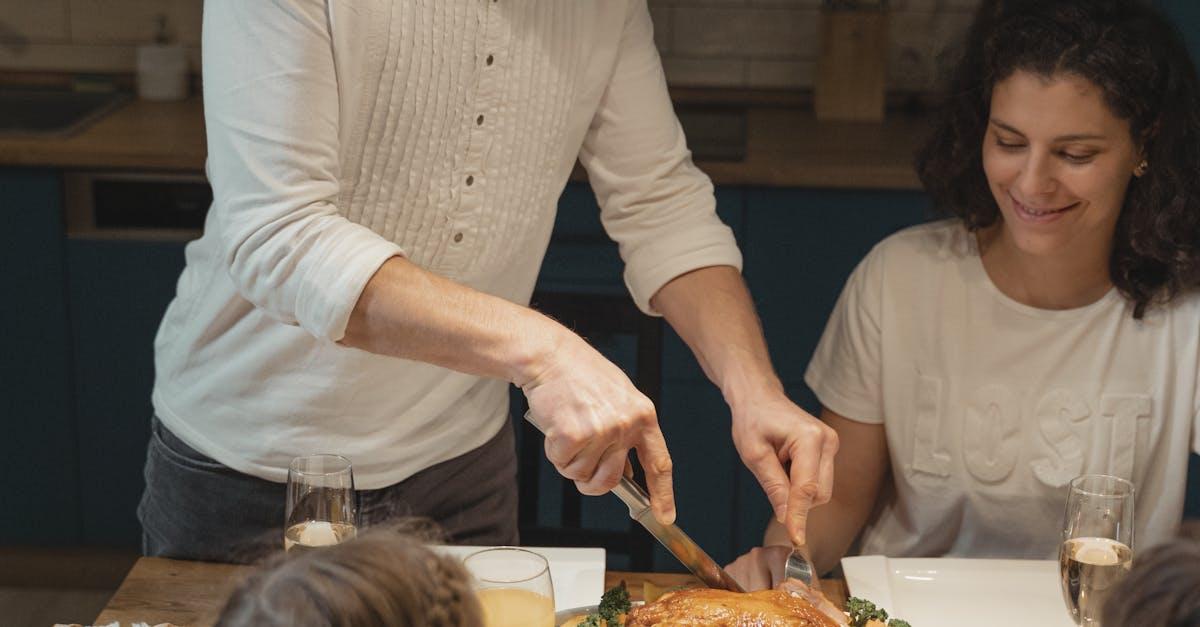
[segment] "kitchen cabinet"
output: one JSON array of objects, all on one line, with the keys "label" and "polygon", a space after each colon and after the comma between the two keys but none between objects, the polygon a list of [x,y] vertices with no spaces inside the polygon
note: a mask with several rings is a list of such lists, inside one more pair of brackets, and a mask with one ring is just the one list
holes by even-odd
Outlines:
[{"label": "kitchen cabinet", "polygon": [[139,548],[141,535],[135,512],[143,487],[142,473],[152,411],[150,396],[154,378],[153,340],[164,310],[174,294],[176,281],[183,266],[183,241],[125,237],[119,239],[71,238],[66,243],[73,360],[74,406],[79,442],[79,491],[82,514],[82,540],[85,545]]},{"label": "kitchen cabinet", "polygon": [[[747,191],[747,239],[745,275],[761,317],[767,340],[780,376],[787,383],[802,383],[804,371],[845,281],[856,266],[875,244],[894,232],[927,219],[928,199],[920,192],[888,192],[752,188]],[[814,398],[803,399],[810,407]]]},{"label": "kitchen cabinet", "polygon": [[[746,279],[758,309],[773,362],[790,398],[811,413],[819,412],[819,403],[802,378],[847,277],[875,244],[893,232],[928,219],[929,203],[924,193],[776,188],[751,188],[746,191],[747,220]],[[756,478],[739,461],[732,467],[737,477],[736,489],[740,511],[731,533],[740,552],[759,544],[771,511]]]},{"label": "kitchen cabinet", "polygon": [[0,472],[11,514],[0,518],[0,543],[5,545],[110,546],[137,549],[141,532],[134,511],[143,486],[141,474],[151,412],[149,397],[153,379],[152,339],[183,264],[182,242],[150,239],[70,239],[64,229],[61,171],[0,168],[0,269],[0,284],[5,295],[0,320],[7,332],[5,350],[0,352],[0,370],[5,390],[0,406],[6,436],[0,440]]},{"label": "kitchen cabinet", "polygon": [[35,169],[2,169],[0,173],[0,286],[4,301],[0,309],[0,326],[5,332],[4,348],[0,352],[0,381],[4,382],[0,405],[4,434],[0,442],[0,482],[5,486],[4,501],[6,514],[0,517],[0,545],[60,545],[76,543],[80,537],[76,425],[73,420],[70,380],[71,353],[69,344],[60,181],[55,171]]},{"label": "kitchen cabinet", "polygon": [[[12,545],[91,545],[136,548],[141,535],[134,512],[140,494],[153,379],[153,338],[184,261],[182,240],[68,236],[62,225],[62,176],[57,170],[0,169],[0,205],[4,242],[0,250],[0,277],[6,296],[0,319],[10,332],[0,362],[6,393],[0,407],[7,434],[0,445],[2,477],[23,514],[0,518],[0,541]],[[745,256],[745,275],[755,299],[773,357],[790,397],[815,412],[817,403],[803,382],[803,372],[846,277],[875,243],[896,230],[926,219],[928,203],[921,193],[718,186],[718,213],[732,227]],[[725,563],[759,541],[770,511],[755,478],[743,467],[730,439],[728,408],[682,341],[667,328],[663,340],[660,420],[675,462],[679,523],[719,561]],[[616,245],[604,236],[593,195],[586,183],[571,183],[565,191],[537,289],[582,294],[625,294]],[[627,511],[615,497],[583,497],[583,526],[613,530],[628,528]],[[541,458],[540,523],[556,525],[560,501],[559,475]],[[590,337],[600,351],[635,376],[636,346],[632,336]],[[656,546],[654,569],[679,570],[675,560]],[[1190,491],[1188,516],[1200,517],[1200,496]],[[1192,485],[1200,485],[1200,465],[1193,464]],[[618,557],[609,566],[623,566]]]},{"label": "kitchen cabinet", "polygon": [[1193,0],[1155,0],[1155,2],[1173,22],[1180,31],[1191,53],[1193,60],[1200,64],[1200,4]]}]

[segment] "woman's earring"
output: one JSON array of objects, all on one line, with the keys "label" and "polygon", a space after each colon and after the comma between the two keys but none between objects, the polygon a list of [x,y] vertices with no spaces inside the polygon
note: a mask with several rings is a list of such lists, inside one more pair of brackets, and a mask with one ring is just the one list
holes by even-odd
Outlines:
[{"label": "woman's earring", "polygon": [[1133,173],[1135,177],[1140,177],[1144,175],[1148,169],[1149,165],[1147,160],[1143,160],[1134,167]]}]

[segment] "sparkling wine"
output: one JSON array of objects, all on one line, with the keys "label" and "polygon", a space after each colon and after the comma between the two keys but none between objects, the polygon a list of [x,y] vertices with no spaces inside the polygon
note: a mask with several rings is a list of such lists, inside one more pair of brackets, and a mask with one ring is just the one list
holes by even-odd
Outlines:
[{"label": "sparkling wine", "polygon": [[289,527],[285,533],[284,543],[286,551],[295,551],[299,552],[327,546],[331,546],[356,537],[356,525],[345,523],[332,523],[324,521],[306,521]]},{"label": "sparkling wine", "polygon": [[530,590],[515,588],[493,588],[478,591],[478,598],[483,610],[485,627],[554,627],[555,613],[553,600],[546,596]]},{"label": "sparkling wine", "polygon": [[1099,626],[1104,604],[1114,586],[1131,568],[1132,550],[1124,544],[1114,540],[1105,538],[1080,537],[1065,541],[1060,550],[1060,571],[1064,596],[1069,610],[1076,624]]}]

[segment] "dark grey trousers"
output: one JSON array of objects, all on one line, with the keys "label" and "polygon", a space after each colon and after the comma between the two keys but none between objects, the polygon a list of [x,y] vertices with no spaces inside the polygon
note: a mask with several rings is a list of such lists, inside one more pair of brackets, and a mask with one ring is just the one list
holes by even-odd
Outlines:
[{"label": "dark grey trousers", "polygon": [[[144,468],[145,488],[137,512],[143,528],[143,553],[148,556],[242,563],[252,562],[282,548],[286,485],[243,474],[212,460],[182,442],[155,418]],[[360,523],[363,528],[398,518],[416,516],[434,520],[452,543],[480,545],[517,544],[517,486],[513,428],[507,423],[496,436],[479,448],[423,470],[399,483],[382,489],[357,491]]]}]

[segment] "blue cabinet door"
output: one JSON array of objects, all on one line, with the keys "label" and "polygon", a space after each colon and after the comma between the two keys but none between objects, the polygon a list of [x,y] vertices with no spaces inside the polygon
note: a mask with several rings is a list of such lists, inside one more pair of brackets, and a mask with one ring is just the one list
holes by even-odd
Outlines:
[{"label": "blue cabinet door", "polygon": [[183,242],[138,240],[70,239],[67,243],[72,338],[74,346],[75,411],[78,421],[83,541],[92,546],[139,547],[141,534],[135,511],[143,486],[142,472],[152,413],[150,397],[154,377],[153,340],[165,307],[174,296],[176,282],[183,265]]},{"label": "blue cabinet door", "polygon": [[77,441],[71,403],[70,356],[62,240],[61,182],[57,173],[48,170],[0,169],[0,266],[0,327],[4,332],[4,346],[0,353],[0,416],[5,434],[0,439],[0,481],[5,487],[5,515],[0,516],[0,545],[64,545],[79,541]]},{"label": "blue cabinet door", "polygon": [[[927,220],[929,208],[928,197],[916,192],[752,188],[746,195],[746,277],[757,305],[773,361],[791,399],[814,413],[819,409],[816,399],[803,382],[803,374],[847,277],[874,244],[897,230]],[[735,536],[741,552],[760,543],[770,513],[768,503],[753,475],[740,462],[737,466],[740,514],[735,526]]]},{"label": "blue cabinet door", "polygon": [[1182,34],[1195,61],[1200,64],[1200,4],[1193,0],[1156,0],[1156,4],[1165,12]]}]

